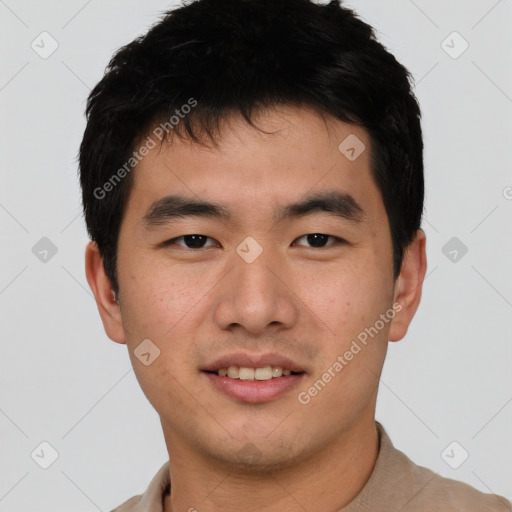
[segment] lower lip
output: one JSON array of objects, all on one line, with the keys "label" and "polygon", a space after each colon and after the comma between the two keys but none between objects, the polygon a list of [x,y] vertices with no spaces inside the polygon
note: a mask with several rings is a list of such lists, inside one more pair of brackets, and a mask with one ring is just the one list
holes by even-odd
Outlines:
[{"label": "lower lip", "polygon": [[234,379],[227,377],[223,377],[213,373],[206,372],[202,372],[209,380],[212,384],[229,396],[244,402],[253,403],[259,403],[273,400],[296,387],[305,375],[304,373],[285,376],[264,381]]}]

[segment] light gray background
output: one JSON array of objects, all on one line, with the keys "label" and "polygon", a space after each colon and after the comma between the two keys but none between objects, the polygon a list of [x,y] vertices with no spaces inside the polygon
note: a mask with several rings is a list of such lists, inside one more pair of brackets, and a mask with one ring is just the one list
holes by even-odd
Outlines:
[{"label": "light gray background", "polygon": [[[84,274],[84,250],[87,239],[80,203],[76,157],[84,126],[85,98],[115,50],[146,30],[171,3],[159,0],[55,1],[0,0],[1,67],[0,72],[1,151],[0,222],[1,229],[0,276],[1,347],[0,368],[0,512],[108,511],[131,496],[142,492],[167,456],[158,416],[144,397],[134,376],[125,346],[110,341],[105,334]],[[382,378],[377,414],[396,445],[418,463],[451,478],[464,481],[481,490],[512,497],[512,330],[510,322],[512,310],[512,174],[511,170],[512,100],[511,43],[512,1],[351,0],[348,4],[377,29],[379,38],[413,74],[423,114],[426,178],[426,213],[424,222],[429,260],[421,305],[405,340],[391,344]],[[457,469],[450,468],[440,454],[454,440],[469,452],[469,458]],[[50,58],[42,59],[30,45],[45,30],[60,44]],[[57,460],[45,471],[30,456],[46,440],[59,454]],[[59,251],[43,263],[31,249],[43,237],[48,237]],[[455,236],[469,249],[453,263],[442,249]],[[470,45],[458,58],[450,57],[464,47],[459,36],[446,37],[456,30]],[[456,449],[451,460],[461,456]]]}]

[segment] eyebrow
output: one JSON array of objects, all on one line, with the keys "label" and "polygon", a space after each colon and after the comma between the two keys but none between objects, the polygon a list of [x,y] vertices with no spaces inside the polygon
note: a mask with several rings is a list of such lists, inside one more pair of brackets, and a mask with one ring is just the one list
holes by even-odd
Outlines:
[{"label": "eyebrow", "polygon": [[[274,212],[274,218],[276,222],[307,216],[317,212],[326,213],[353,223],[362,222],[366,217],[363,209],[351,195],[345,192],[329,191],[310,195],[299,201],[286,205],[277,207]],[[197,201],[181,195],[168,195],[158,200],[152,204],[143,218],[143,223],[147,228],[158,227],[178,218],[196,217],[217,219],[228,221],[232,218],[231,210],[222,204],[203,201]]]}]

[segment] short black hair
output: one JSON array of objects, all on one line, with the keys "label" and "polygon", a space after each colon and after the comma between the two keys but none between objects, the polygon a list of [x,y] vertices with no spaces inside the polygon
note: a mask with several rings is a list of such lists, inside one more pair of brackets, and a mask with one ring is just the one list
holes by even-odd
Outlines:
[{"label": "short black hair", "polygon": [[393,274],[395,280],[400,272],[404,251],[420,227],[424,201],[423,148],[419,105],[413,92],[411,74],[378,41],[372,28],[338,0],[322,5],[309,0],[196,0],[169,11],[143,35],[118,50],[111,59],[102,78],[89,95],[86,110],[87,123],[79,153],[79,169],[84,214],[89,235],[97,243],[105,270],[115,294],[119,293],[117,274],[117,241],[122,218],[133,182],[133,171],[140,156],[136,149],[159,122],[166,141],[172,133],[201,144],[206,138],[214,142],[219,132],[219,122],[227,116],[239,114],[252,126],[251,115],[256,109],[281,105],[307,106],[321,113],[327,113],[342,121],[364,127],[370,135],[372,176],[381,193],[389,222],[393,248]]}]

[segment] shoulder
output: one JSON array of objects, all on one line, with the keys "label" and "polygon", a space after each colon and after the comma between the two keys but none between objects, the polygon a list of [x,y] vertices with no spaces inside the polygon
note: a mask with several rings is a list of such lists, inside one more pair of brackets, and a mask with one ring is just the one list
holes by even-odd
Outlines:
[{"label": "shoulder", "polygon": [[441,510],[445,512],[512,512],[512,503],[500,495],[484,493],[463,482],[444,477],[425,467],[417,465],[402,452],[394,447],[383,426],[377,423],[379,434],[381,451],[378,458],[375,470],[375,486],[390,498],[390,503],[400,503],[402,512],[437,512]]},{"label": "shoulder", "polygon": [[112,512],[130,512],[135,511],[137,506],[140,502],[142,495],[138,495],[132,497],[111,511]]},{"label": "shoulder", "polygon": [[[493,494],[484,493],[463,482],[443,477],[426,468],[420,466],[416,466],[417,472],[421,474],[421,479],[424,483],[424,487],[421,491],[423,501],[429,504],[425,511],[432,512],[440,510],[447,512],[512,512],[512,506],[510,501],[501,496]],[[410,510],[414,510],[414,500],[412,500]]]},{"label": "shoulder", "polygon": [[170,485],[170,464],[169,460],[164,463],[153,477],[144,493],[132,497],[110,512],[162,512],[162,507],[163,499]]},{"label": "shoulder", "polygon": [[402,512],[408,512],[417,511],[419,503],[426,512],[437,512],[441,509],[445,512],[512,512],[512,504],[502,496],[482,492],[464,482],[444,477],[425,467],[417,465],[401,452],[395,449],[397,458],[401,460],[403,469],[405,473],[405,480],[411,482],[412,491],[410,500]]}]

